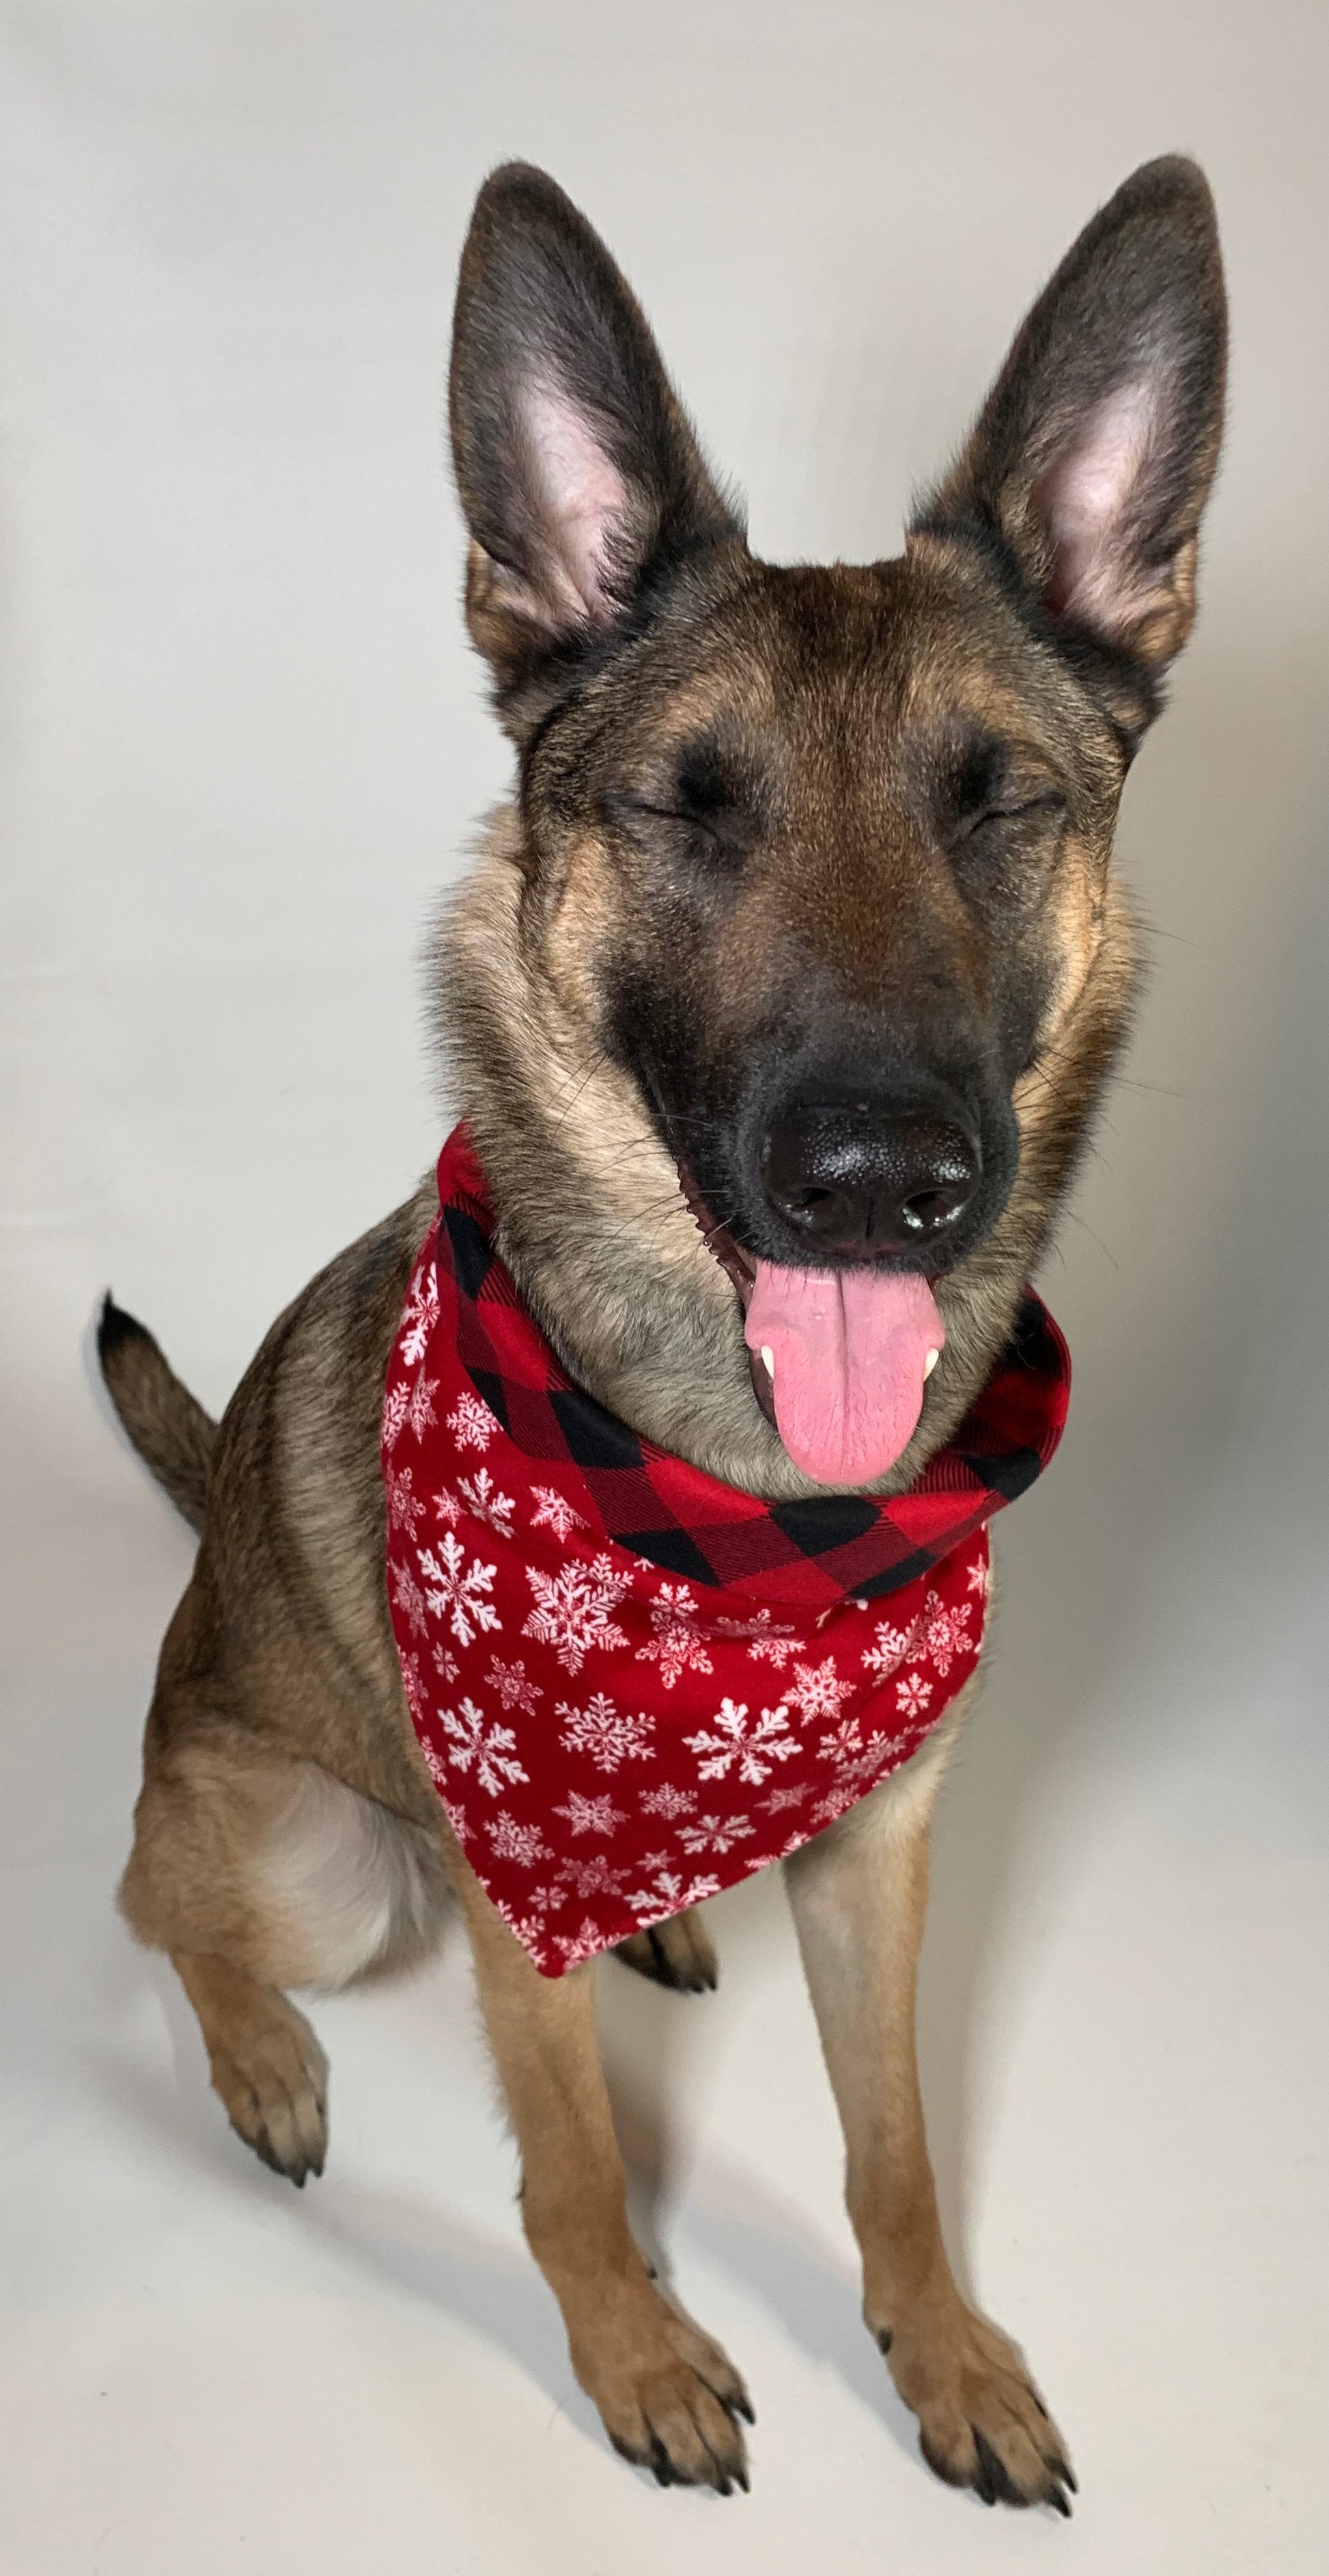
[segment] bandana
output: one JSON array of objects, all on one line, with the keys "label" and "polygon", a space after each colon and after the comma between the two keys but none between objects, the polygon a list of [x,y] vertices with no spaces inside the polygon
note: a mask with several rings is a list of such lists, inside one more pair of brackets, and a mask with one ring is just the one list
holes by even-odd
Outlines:
[{"label": "bandana", "polygon": [[798,1849],[917,1752],[973,1670],[982,1637],[989,1581],[986,1521],[1031,1484],[1054,1453],[1067,1415],[1070,1358],[1047,1309],[1027,1290],[1002,1361],[956,1433],[905,1494],[885,1500],[838,1492],[771,1504],[727,1485],[642,1439],[568,1379],[491,1247],[495,1217],[464,1125],[450,1137],[438,1164],[440,1215],[417,1256],[387,1374],[382,1429],[390,1609],[411,1719],[452,1829],[488,1895],[543,1974],[551,1977]]}]

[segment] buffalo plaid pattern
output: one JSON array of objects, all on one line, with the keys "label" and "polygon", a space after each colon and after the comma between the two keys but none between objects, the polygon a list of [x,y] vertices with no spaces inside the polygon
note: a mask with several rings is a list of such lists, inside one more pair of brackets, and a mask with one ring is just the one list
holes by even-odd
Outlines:
[{"label": "buffalo plaid pattern", "polygon": [[[1053,1455],[1067,1414],[1070,1362],[1058,1328],[1030,1290],[998,1367],[955,1435],[903,1496],[830,1495],[771,1504],[727,1486],[639,1437],[566,1376],[492,1248],[493,1218],[483,1175],[463,1126],[449,1139],[438,1164],[440,1215],[418,1255],[387,1377],[383,1429],[391,1610],[412,1718],[449,1816],[483,1885],[548,1975],[796,1847],[915,1751],[965,1679],[980,1638],[987,1585],[986,1521],[1026,1489]],[[645,1800],[640,1816],[585,1769],[612,1767],[614,1745]],[[589,1656],[600,1686],[580,1708],[570,1684]],[[753,1658],[772,1667],[759,1720]],[[775,1791],[735,1806],[740,1781],[752,1793],[779,1771]],[[665,1818],[684,1848],[659,1849]]]}]

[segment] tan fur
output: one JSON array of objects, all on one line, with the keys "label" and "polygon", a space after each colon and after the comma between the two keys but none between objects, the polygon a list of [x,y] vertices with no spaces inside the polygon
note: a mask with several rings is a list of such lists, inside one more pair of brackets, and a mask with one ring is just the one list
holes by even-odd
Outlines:
[{"label": "tan fur", "polygon": [[[1190,164],[1143,170],[1093,222],[1027,321],[967,448],[894,562],[860,569],[762,566],[702,463],[634,300],[586,223],[539,172],[500,171],[482,192],[461,270],[451,395],[454,454],[471,536],[466,602],[522,772],[438,928],[432,975],[450,1083],[492,1187],[501,1253],[571,1375],[640,1433],[742,1489],[774,1498],[813,1493],[755,1399],[735,1291],[688,1210],[659,1093],[620,1024],[634,993],[695,1034],[697,1081],[742,1064],[814,989],[888,1054],[897,1021],[949,1011],[989,1089],[999,1060],[1019,1155],[987,1230],[935,1282],[947,1333],[915,1435],[880,1490],[905,1487],[956,1426],[1002,1349],[1025,1278],[1045,1244],[1130,1010],[1136,950],[1130,911],[1111,874],[1112,829],[1131,751],[1158,704],[1155,674],[1194,614],[1194,532],[1214,468],[1222,397],[1222,286],[1208,192]],[[295,2182],[323,2169],[327,2064],[285,1986],[336,1986],[419,1959],[459,1904],[522,2161],[525,2232],[563,2308],[574,2365],[617,2446],[666,2482],[744,2483],[744,2386],[722,2352],[663,2298],[633,2240],[594,2028],[594,1967],[543,1980],[454,1845],[408,1717],[386,1601],[378,1437],[384,1375],[411,1265],[437,1204],[431,1181],[317,1277],[272,1328],[218,1426],[210,1424],[143,1330],[108,1302],[100,1340],[106,1378],[128,1432],[202,1534],[195,1571],[162,1647],[122,1910],[138,1939],[170,1953],[200,2020],[216,2088],[239,2135]],[[846,2141],[848,2204],[863,2256],[864,2310],[939,2475],[1006,2502],[1065,2505],[1065,2452],[1014,2347],[960,2299],[941,2240],[915,2066],[914,1998],[933,1808],[961,1703],[922,1752],[787,1865],[798,1935]],[[1119,619],[1107,640],[1056,631],[1057,531],[1042,506],[1064,441],[1104,395],[1114,332],[1133,368],[1155,348],[1175,358],[1166,430],[1126,519],[1121,580],[1100,543],[1093,580]],[[532,375],[599,458],[590,489],[624,495],[618,522],[558,546],[557,495],[534,489],[519,417]],[[678,764],[709,727],[749,782],[699,858]],[[685,1990],[716,1982],[706,1928],[687,1914],[621,1945],[627,1965]],[[1027,797],[997,811],[985,869],[965,871],[962,767],[987,741]]]}]

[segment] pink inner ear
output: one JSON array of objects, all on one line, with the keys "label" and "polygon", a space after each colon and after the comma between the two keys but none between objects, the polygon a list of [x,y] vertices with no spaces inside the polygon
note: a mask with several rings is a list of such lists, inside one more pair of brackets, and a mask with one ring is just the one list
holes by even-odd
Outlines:
[{"label": "pink inner ear", "polygon": [[613,540],[624,531],[630,515],[628,487],[584,413],[554,384],[541,380],[527,391],[524,406],[524,427],[535,480],[535,496],[543,540],[545,583],[551,605],[581,621],[605,622],[612,609]]},{"label": "pink inner ear", "polygon": [[1156,424],[1158,395],[1150,378],[1143,377],[1122,385],[1109,397],[1040,478],[1031,499],[1052,540],[1053,564],[1047,605],[1104,632],[1115,633],[1133,624],[1146,609],[1153,585],[1135,553],[1133,504]]}]

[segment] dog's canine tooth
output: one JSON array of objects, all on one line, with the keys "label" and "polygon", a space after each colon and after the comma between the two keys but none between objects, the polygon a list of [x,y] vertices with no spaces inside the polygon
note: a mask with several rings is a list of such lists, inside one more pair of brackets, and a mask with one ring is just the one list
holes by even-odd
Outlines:
[{"label": "dog's canine tooth", "polygon": [[769,1376],[773,1381],[775,1373],[775,1365],[773,1352],[770,1346],[762,1345],[760,1353],[760,1358]]},{"label": "dog's canine tooth", "polygon": [[925,1381],[931,1375],[937,1364],[940,1356],[940,1349],[934,1348],[927,1353],[924,1370]]}]

